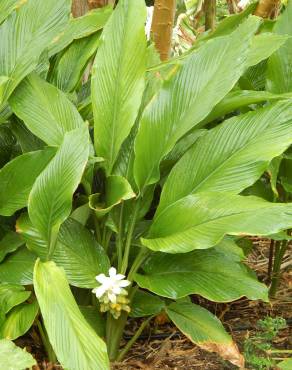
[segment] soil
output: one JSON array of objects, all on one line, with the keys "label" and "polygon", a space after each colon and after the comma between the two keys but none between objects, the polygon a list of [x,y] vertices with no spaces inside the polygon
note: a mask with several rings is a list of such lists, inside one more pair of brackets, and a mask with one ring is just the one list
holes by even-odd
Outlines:
[{"label": "soil", "polygon": [[[170,369],[175,370],[213,370],[236,369],[233,365],[222,360],[218,355],[204,351],[192,343],[181,334],[162,316],[152,322],[129,352],[123,362],[114,364],[112,370],[153,370],[157,369],[164,370]],[[281,283],[277,294],[277,298],[267,304],[260,301],[250,301],[244,298],[228,304],[215,304],[199,297],[194,297],[194,301],[207,308],[219,317],[241,350],[245,339],[254,333],[257,321],[268,316],[274,317],[279,316],[287,320],[288,328],[281,331],[274,343],[275,347],[281,349],[292,349],[292,268],[292,247],[286,253],[282,265],[283,271]],[[255,246],[247,261],[248,265],[255,270],[260,280],[266,283],[268,262],[269,240],[253,238],[253,242]],[[45,355],[37,332],[33,329],[27,336],[19,339],[17,344],[24,346],[34,355],[39,364],[34,370],[44,370],[63,369],[58,365],[49,364],[45,359]],[[130,338],[140,322],[132,320],[126,332],[126,339]]]}]

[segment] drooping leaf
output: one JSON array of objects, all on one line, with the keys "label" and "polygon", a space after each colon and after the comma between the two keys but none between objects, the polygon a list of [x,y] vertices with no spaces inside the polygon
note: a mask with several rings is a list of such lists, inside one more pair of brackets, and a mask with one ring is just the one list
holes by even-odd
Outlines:
[{"label": "drooping leaf", "polygon": [[[268,60],[267,77],[266,85],[268,90],[274,93],[283,93],[292,91],[292,71],[291,67],[292,59],[292,37],[290,37],[281,48],[274,53]],[[278,35],[287,35],[292,36],[292,29],[291,25],[292,15],[292,2],[289,0],[287,6],[285,10],[279,17],[273,29],[273,32]]]},{"label": "drooping leaf", "polygon": [[253,272],[246,266],[239,261],[237,257],[232,254],[227,255],[218,249],[213,248],[209,250],[194,251],[190,253],[173,255],[162,253],[156,253],[149,258],[143,266],[144,274],[135,274],[135,280],[141,288],[147,289],[154,293],[168,298],[175,299],[181,298],[193,294],[198,294],[212,301],[219,302],[227,302],[235,300],[245,296],[251,299],[257,299],[268,300],[268,288],[263,284],[258,282]]},{"label": "drooping leaf", "polygon": [[13,252],[18,249],[18,248],[24,244],[24,240],[16,233],[11,231],[9,233],[8,231],[0,241],[0,262],[2,262],[6,255],[9,253]]},{"label": "drooping leaf", "polygon": [[105,343],[97,335],[82,315],[77,305],[71,292],[64,273],[61,269],[56,266],[54,262],[47,262],[43,263],[37,260],[35,267],[34,274],[34,285],[35,291],[40,307],[44,322],[50,341],[59,361],[64,368],[73,369],[86,369],[91,370],[102,369],[106,370],[109,369],[109,364],[106,347]]},{"label": "drooping leaf", "polygon": [[106,23],[112,12],[112,6],[106,6],[99,9],[95,9],[88,12],[84,15],[80,17],[74,18],[70,18],[69,22],[63,32],[58,35],[49,46],[49,57],[59,52],[67,46],[73,42],[73,40],[77,40],[88,36],[94,33],[103,28]]},{"label": "drooping leaf", "polygon": [[54,246],[60,226],[70,214],[73,194],[79,184],[88,158],[89,144],[88,128],[84,125],[83,127],[76,129],[65,134],[64,139],[53,159],[37,179],[30,193],[28,208],[29,216],[33,224],[41,234],[50,249]]},{"label": "drooping leaf", "polygon": [[82,77],[85,68],[88,62],[93,55],[96,51],[99,44],[99,34],[93,34],[91,36],[73,41],[71,45],[62,53],[58,54],[53,67],[50,73],[49,81],[59,88],[61,90],[67,92],[71,92],[75,90]]},{"label": "drooping leaf", "polygon": [[28,196],[36,179],[48,164],[53,157],[56,151],[54,148],[46,148],[43,150],[27,153],[26,153],[17,157],[5,165],[0,171],[0,214],[4,216],[10,216],[16,211],[26,206],[28,202]]},{"label": "drooping leaf", "polygon": [[[56,246],[52,259],[57,265],[64,268],[68,280],[71,285],[83,288],[91,288],[96,287],[96,282],[95,277],[99,274],[108,272],[110,265],[108,258],[104,250],[96,241],[94,237],[89,230],[73,219],[69,218],[62,225],[60,229]],[[46,243],[38,232],[31,223],[27,215],[22,215],[17,222],[17,230],[27,242],[27,247],[43,259],[47,254],[47,247]]]},{"label": "drooping leaf", "polygon": [[37,256],[24,247],[20,247],[17,251],[10,255],[6,257],[2,263],[0,263],[0,282],[9,283],[9,284],[32,285],[33,275],[33,267]]},{"label": "drooping leaf", "polygon": [[237,346],[230,336],[228,335],[219,319],[204,308],[191,303],[172,303],[171,305],[167,306],[166,311],[170,318],[182,333],[188,337],[191,341],[207,351],[218,353],[222,358],[229,361],[242,369],[244,366],[244,358],[240,353]]},{"label": "drooping leaf", "polygon": [[14,340],[23,335],[30,329],[33,323],[38,312],[38,304],[36,300],[32,303],[25,303],[14,308],[8,314],[4,323],[0,328],[0,338]]},{"label": "drooping leaf", "polygon": [[36,365],[36,361],[26,350],[16,346],[13,342],[5,339],[0,340],[0,363],[6,365],[6,369],[13,370],[24,370],[33,366]]},{"label": "drooping leaf", "polygon": [[237,194],[255,182],[267,168],[271,160],[286,150],[292,142],[292,106],[290,101],[284,101],[253,112],[231,118],[215,128],[211,130],[197,141],[172,170],[164,186],[157,214],[161,213],[165,208],[187,195],[207,191],[222,191]]},{"label": "drooping leaf", "polygon": [[23,120],[30,131],[49,145],[60,145],[64,137],[65,133],[77,128],[84,126],[84,123],[76,108],[68,99],[64,93],[42,79],[36,74],[31,74],[18,87],[10,100],[11,107],[16,115]]},{"label": "drooping leaf", "polygon": [[[257,18],[251,17],[229,36],[217,38],[210,40],[189,56],[174,76],[165,82],[159,94],[147,106],[142,117],[135,143],[135,155],[134,172],[137,185],[141,189],[148,185],[156,182],[159,177],[159,164],[162,158],[168,154],[178,140],[191,129],[200,123],[230,90],[243,72],[249,49],[249,42],[257,28],[259,23]],[[229,68],[232,63],[233,68]]]},{"label": "drooping leaf", "polygon": [[0,27],[0,37],[1,41],[0,48],[0,75],[8,78],[4,88],[3,94],[0,98],[0,106],[5,103],[13,91],[23,78],[33,71],[37,65],[42,52],[54,38],[57,34],[63,30],[69,18],[71,2],[70,0],[52,0],[45,2],[37,0],[31,0],[25,2],[18,10],[12,13]]},{"label": "drooping leaf", "polygon": [[259,198],[252,196],[242,196],[216,192],[206,192],[187,196],[179,200],[167,207],[155,217],[148,234],[147,239],[141,238],[142,244],[155,251],[161,251],[169,253],[184,253],[196,249],[204,249],[209,248],[219,243],[226,234],[233,235],[268,235],[292,227],[292,204],[271,203]]},{"label": "drooping leaf", "polygon": [[241,90],[235,90],[226,95],[226,97],[219,103],[216,106],[212,111],[202,122],[203,125],[234,111],[241,108],[245,107],[249,105],[261,103],[266,102],[271,102],[281,100],[292,99],[292,93],[280,94],[273,94],[267,91]]},{"label": "drooping leaf", "polygon": [[143,0],[121,0],[104,28],[101,38],[101,43],[98,49],[92,71],[92,102],[94,117],[94,137],[96,154],[104,158],[107,171],[110,174],[122,144],[128,135],[135,121],[141,101],[144,85],[144,76],[146,69],[146,39],[144,29],[144,25],[146,17],[146,8]]},{"label": "drooping leaf", "polygon": [[142,317],[159,314],[166,306],[163,300],[162,300],[157,296],[151,294],[145,291],[139,290],[135,293],[133,300],[131,302],[131,309],[130,316],[133,317]]},{"label": "drooping leaf", "polygon": [[117,176],[113,175],[106,178],[105,193],[105,197],[104,201],[100,198],[100,194],[94,194],[89,197],[89,204],[90,208],[94,210],[97,217],[101,217],[108,213],[113,207],[119,204],[123,201],[135,197],[135,194],[127,180],[121,176]]}]

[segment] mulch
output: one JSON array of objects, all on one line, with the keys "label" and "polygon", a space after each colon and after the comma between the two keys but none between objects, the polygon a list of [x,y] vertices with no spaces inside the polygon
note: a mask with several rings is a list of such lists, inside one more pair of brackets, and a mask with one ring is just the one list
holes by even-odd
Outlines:
[{"label": "mulch", "polygon": [[[222,360],[218,355],[204,351],[192,343],[181,334],[162,316],[159,320],[154,320],[131,349],[123,362],[113,364],[112,370],[153,370],[157,369],[164,370],[170,369],[175,370],[212,370],[237,369],[232,365]],[[277,294],[277,298],[269,303],[258,301],[250,301],[245,298],[226,304],[218,304],[210,302],[200,297],[194,297],[194,300],[218,316],[241,350],[245,339],[254,333],[257,321],[268,316],[274,317],[281,316],[287,320],[288,328],[281,331],[274,344],[277,349],[292,349],[292,337],[291,333],[292,325],[292,250],[291,246],[287,251],[282,264],[283,270],[281,283]],[[247,261],[248,265],[255,270],[259,278],[263,282],[267,281],[267,275],[269,240],[265,239],[254,238],[253,242],[255,246]],[[37,332],[34,328],[29,334],[18,340],[18,344],[27,348],[35,357],[39,364],[34,370],[61,370],[61,366],[49,364],[45,359],[45,355]],[[127,340],[133,334],[140,323],[132,319],[125,333]]]}]

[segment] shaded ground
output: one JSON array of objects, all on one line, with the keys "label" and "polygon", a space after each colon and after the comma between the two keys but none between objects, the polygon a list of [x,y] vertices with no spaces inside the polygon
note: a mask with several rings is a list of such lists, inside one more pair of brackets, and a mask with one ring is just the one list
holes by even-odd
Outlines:
[{"label": "shaded ground", "polygon": [[[154,321],[132,348],[124,361],[113,366],[114,370],[153,370],[157,369],[164,370],[170,369],[177,370],[189,370],[193,369],[214,370],[235,369],[235,367],[224,361],[217,355],[202,350],[193,344],[176,330],[170,323],[161,323]],[[283,264],[284,271],[277,297],[273,302],[266,304],[262,302],[243,299],[227,304],[219,304],[211,303],[201,298],[195,298],[199,303],[214,313],[221,319],[225,326],[241,349],[245,338],[254,332],[257,321],[267,316],[280,316],[288,320],[290,327],[282,331],[274,344],[276,348],[285,349],[292,348],[292,268],[292,247],[286,253]],[[268,253],[268,240],[254,240],[255,247],[248,260],[248,264],[256,271],[261,281],[266,281],[267,277]],[[37,333],[32,332],[29,337],[25,337],[25,343],[21,339],[19,344],[25,345],[29,351],[33,353],[39,361],[39,366],[34,369],[46,370],[61,369],[58,365],[52,365],[43,360],[44,354]],[[130,338],[138,322],[132,321],[130,327],[125,334]]]}]

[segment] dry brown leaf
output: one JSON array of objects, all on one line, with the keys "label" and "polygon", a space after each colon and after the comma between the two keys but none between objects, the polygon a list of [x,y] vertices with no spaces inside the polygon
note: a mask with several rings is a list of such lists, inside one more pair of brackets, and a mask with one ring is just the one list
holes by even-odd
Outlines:
[{"label": "dry brown leaf", "polygon": [[241,369],[245,368],[244,367],[244,358],[239,351],[238,347],[237,347],[236,343],[232,342],[230,344],[208,343],[204,343],[198,344],[201,348],[210,352],[215,352],[219,354],[223,359],[227,360]]}]

